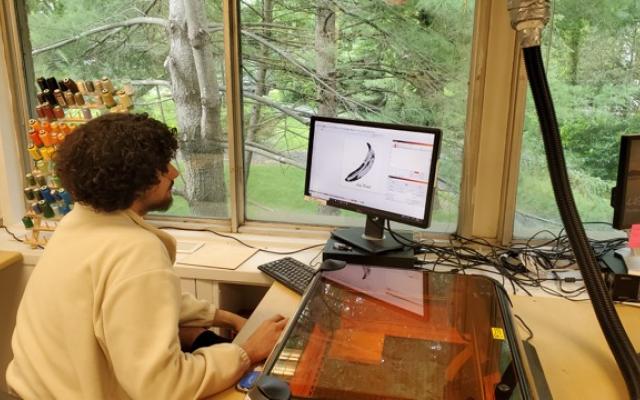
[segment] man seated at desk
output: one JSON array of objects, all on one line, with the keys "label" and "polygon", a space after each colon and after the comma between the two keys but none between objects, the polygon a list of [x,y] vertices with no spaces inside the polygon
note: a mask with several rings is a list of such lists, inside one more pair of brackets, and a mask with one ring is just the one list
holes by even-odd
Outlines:
[{"label": "man seated at desk", "polygon": [[210,345],[217,341],[206,328],[213,326],[229,326],[239,331],[246,319],[232,313],[214,309],[211,305],[188,294],[181,294],[179,278],[173,270],[176,248],[175,239],[145,222],[142,217],[149,211],[168,209],[172,201],[171,189],[179,171],[170,163],[177,149],[175,133],[162,123],[144,115],[124,114],[108,114],[88,122],[64,140],[56,156],[57,172],[64,186],[76,201],[74,208],[60,223],[30,278],[19,308],[12,343],[14,358],[7,369],[7,382],[13,393],[24,399],[186,399],[207,397],[234,384],[251,364],[262,361],[274,346],[286,322],[282,316],[275,316],[264,323],[240,346],[229,343]]}]

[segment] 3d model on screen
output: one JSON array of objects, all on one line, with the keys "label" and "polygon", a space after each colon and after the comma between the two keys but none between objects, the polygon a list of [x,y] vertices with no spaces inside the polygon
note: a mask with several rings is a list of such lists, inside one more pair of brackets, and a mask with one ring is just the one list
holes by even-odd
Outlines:
[{"label": "3d model on screen", "polygon": [[375,153],[371,145],[367,142],[366,144],[368,148],[368,150],[364,160],[360,166],[346,176],[345,181],[352,182],[360,179],[366,175],[371,169],[375,160]]}]

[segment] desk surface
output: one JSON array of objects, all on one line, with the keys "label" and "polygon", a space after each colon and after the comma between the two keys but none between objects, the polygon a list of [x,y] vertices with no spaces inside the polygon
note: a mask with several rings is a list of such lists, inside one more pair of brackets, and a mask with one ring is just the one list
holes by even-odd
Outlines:
[{"label": "desk surface", "polygon": [[10,266],[23,260],[22,254],[16,251],[6,251],[0,250],[0,270]]},{"label": "desk surface", "polygon": [[[584,400],[621,399],[627,398],[626,387],[600,330],[589,302],[574,302],[562,299],[512,296],[514,314],[519,315],[532,330],[534,334],[531,343],[536,347],[551,391],[555,400],[576,399]],[[238,337],[246,338],[261,321],[277,312],[289,316],[294,313],[300,300],[300,296],[288,289],[276,283],[269,290]],[[640,308],[627,305],[617,305],[617,309],[636,348],[640,350]],[[210,400],[243,400],[245,395],[232,388],[215,396]],[[527,334],[523,327],[521,337],[525,338]]]}]

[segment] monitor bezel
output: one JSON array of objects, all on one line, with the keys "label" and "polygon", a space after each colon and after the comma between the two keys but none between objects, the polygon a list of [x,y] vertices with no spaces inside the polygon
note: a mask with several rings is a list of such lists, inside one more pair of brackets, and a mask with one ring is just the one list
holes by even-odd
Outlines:
[{"label": "monitor bezel", "polygon": [[340,118],[315,116],[311,116],[308,141],[307,159],[305,175],[305,182],[304,195],[314,199],[323,200],[311,195],[309,188],[312,164],[313,145],[315,134],[315,125],[317,121],[324,122],[330,122],[350,125],[365,126],[376,128],[411,131],[434,135],[432,158],[429,174],[429,184],[427,192],[424,217],[420,220],[404,215],[367,207],[361,205],[339,200],[341,201],[331,199],[327,201],[327,205],[372,216],[380,217],[386,219],[421,228],[426,228],[430,226],[432,214],[433,200],[435,194],[437,169],[438,165],[442,131],[437,128],[369,121],[364,121]]},{"label": "monitor bezel", "polygon": [[633,142],[640,142],[640,135],[621,135],[620,150],[618,164],[618,168],[616,180],[616,186],[612,189],[611,205],[614,210],[612,225],[614,229],[622,230],[631,228],[631,224],[627,221],[626,201],[628,188],[629,172],[629,164],[631,157],[631,151]]}]

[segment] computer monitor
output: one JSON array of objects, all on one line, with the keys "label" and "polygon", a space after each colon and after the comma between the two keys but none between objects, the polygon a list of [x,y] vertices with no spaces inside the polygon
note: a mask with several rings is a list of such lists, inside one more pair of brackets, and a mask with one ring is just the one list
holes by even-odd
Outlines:
[{"label": "computer monitor", "polygon": [[614,209],[613,228],[622,230],[630,228],[632,224],[636,224],[640,223],[640,135],[623,135],[621,139],[620,152],[616,187],[613,188],[612,193],[611,204]]},{"label": "computer monitor", "polygon": [[373,253],[380,253],[401,248],[402,244],[383,232],[386,219],[423,228],[429,227],[436,180],[436,169],[441,139],[441,130],[433,128],[312,116],[310,123],[310,128],[305,186],[305,195],[313,199],[326,201],[326,205],[367,214],[365,228],[339,229],[333,232],[333,236],[358,248]]}]

